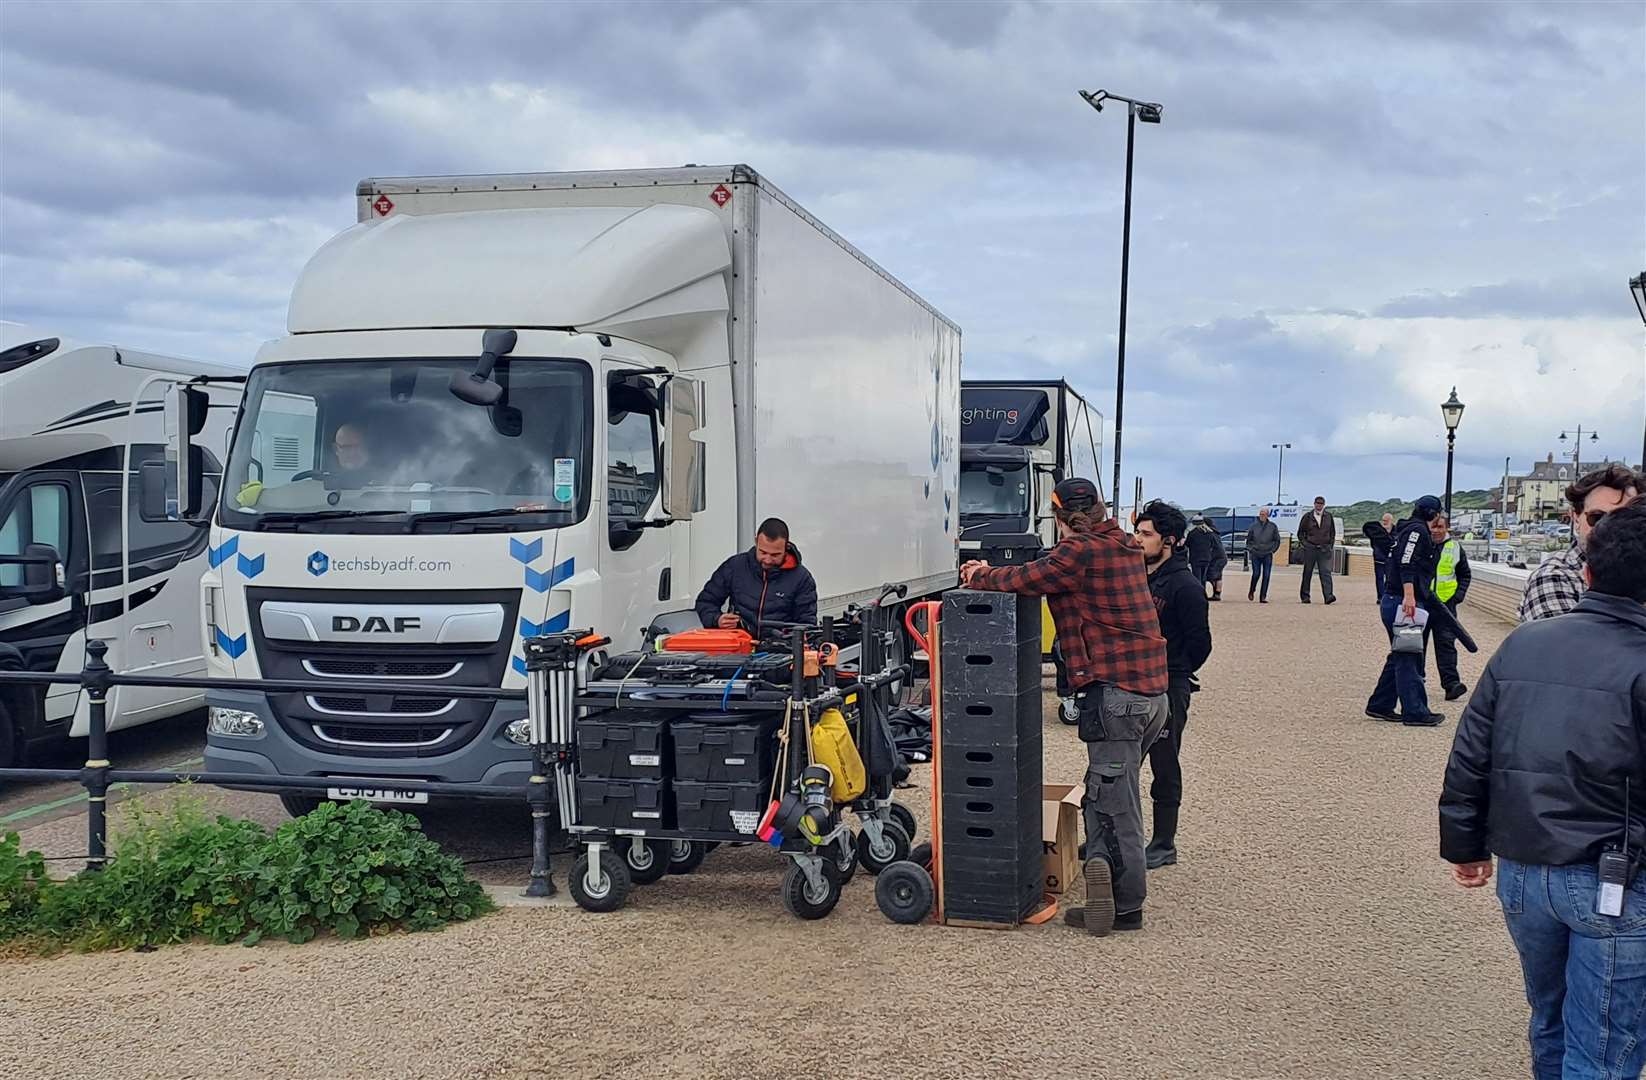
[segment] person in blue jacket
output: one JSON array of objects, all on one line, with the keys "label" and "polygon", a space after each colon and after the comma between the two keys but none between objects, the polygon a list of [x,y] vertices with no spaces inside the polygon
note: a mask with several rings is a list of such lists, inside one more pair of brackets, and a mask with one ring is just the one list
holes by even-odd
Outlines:
[{"label": "person in blue jacket", "polygon": [[801,551],[790,542],[788,524],[774,516],[761,523],[752,548],[731,557],[721,564],[696,598],[695,610],[704,628],[743,628],[758,639],[765,625],[772,622],[814,625],[817,619],[817,589],[812,574],[802,565]]}]

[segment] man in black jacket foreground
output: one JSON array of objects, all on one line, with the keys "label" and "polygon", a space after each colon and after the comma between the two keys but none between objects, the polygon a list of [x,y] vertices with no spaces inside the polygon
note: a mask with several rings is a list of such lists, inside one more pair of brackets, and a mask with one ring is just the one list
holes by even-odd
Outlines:
[{"label": "man in black jacket foreground", "polygon": [[1137,517],[1135,534],[1143,550],[1149,576],[1149,586],[1167,648],[1168,688],[1168,724],[1147,752],[1153,777],[1150,793],[1153,804],[1153,837],[1145,852],[1146,867],[1155,869],[1178,862],[1175,841],[1182,795],[1181,747],[1196,670],[1208,659],[1212,646],[1205,589],[1191,568],[1184,546],[1188,525],[1181,511],[1157,500],[1147,505]]},{"label": "man in black jacket foreground", "polygon": [[695,609],[704,627],[742,628],[758,638],[765,624],[774,621],[813,625],[817,618],[817,589],[810,571],[801,565],[801,552],[790,542],[788,524],[774,517],[760,524],[753,547],[724,561],[696,598]]},{"label": "man in black jacket foreground", "polygon": [[[1530,1038],[1536,1080],[1639,1077],[1646,1062],[1646,839],[1646,503],[1638,502],[1601,517],[1586,543],[1588,592],[1570,614],[1517,627],[1490,661],[1459,723],[1439,805],[1440,852],[1460,887],[1479,888],[1492,877],[1491,854],[1498,856],[1497,893],[1521,963],[1531,1013]],[[1610,871],[1617,887],[1600,884]]]}]

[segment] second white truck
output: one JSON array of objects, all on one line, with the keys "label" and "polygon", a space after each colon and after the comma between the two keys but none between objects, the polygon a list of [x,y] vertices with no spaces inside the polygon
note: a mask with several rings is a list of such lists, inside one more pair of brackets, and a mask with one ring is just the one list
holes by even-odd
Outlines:
[{"label": "second white truck", "polygon": [[443,686],[522,686],[522,638],[587,625],[631,650],[656,619],[689,625],[694,596],[721,560],[750,545],[759,520],[783,517],[818,584],[821,615],[876,597],[883,583],[907,584],[911,601],[955,583],[961,334],[954,324],[746,166],[712,168],[365,180],[358,189],[359,223],[328,242],[306,266],[292,293],[288,336],[265,345],[252,367],[212,526],[203,600],[211,671],[225,677],[419,681],[420,695],[211,692],[207,768],[279,776],[338,776],[340,788],[372,787],[385,799],[420,803],[419,780],[522,785],[530,772],[523,707],[444,697]]}]

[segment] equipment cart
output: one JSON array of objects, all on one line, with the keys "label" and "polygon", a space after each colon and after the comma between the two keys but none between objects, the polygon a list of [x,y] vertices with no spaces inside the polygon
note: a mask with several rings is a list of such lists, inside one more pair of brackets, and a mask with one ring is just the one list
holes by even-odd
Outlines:
[{"label": "equipment cart", "polygon": [[[769,844],[790,861],[781,886],[785,907],[802,919],[829,915],[860,863],[874,873],[909,856],[915,829],[914,815],[892,798],[898,763],[886,720],[897,688],[911,677],[911,669],[891,659],[902,655],[896,588],[888,587],[877,601],[846,613],[860,641],[856,669],[842,667],[832,619],[815,628],[780,624],[778,642],[755,642],[740,631],[692,631],[660,638],[641,652],[606,657],[599,649],[606,643],[585,631],[548,635],[525,642],[531,715],[546,718],[532,783],[544,788],[534,812],[547,827],[547,785],[552,781],[558,818],[581,851],[569,875],[571,895],[584,910],[603,912],[621,909],[634,885],[693,870],[716,845]],[[551,890],[546,867],[533,869],[544,893]],[[844,815],[849,809],[859,824],[855,831]]]}]

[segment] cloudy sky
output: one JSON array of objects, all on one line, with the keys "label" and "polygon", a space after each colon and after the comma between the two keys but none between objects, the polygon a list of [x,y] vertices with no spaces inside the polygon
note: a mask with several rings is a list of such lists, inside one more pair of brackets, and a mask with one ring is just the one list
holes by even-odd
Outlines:
[{"label": "cloudy sky", "polygon": [[1138,128],[1123,471],[1190,506],[1273,497],[1276,442],[1289,441],[1284,490],[1299,499],[1410,496],[1442,486],[1445,445],[1438,406],[1453,385],[1469,407],[1459,434],[1459,487],[1490,486],[1511,454],[1518,469],[1557,448],[1560,431],[1580,422],[1601,432],[1583,455],[1640,456],[1646,347],[1626,281],[1646,265],[1646,5],[1635,3],[688,4],[40,4],[0,4],[0,317],[123,344],[241,363],[284,328],[288,289],[308,255],[354,219],[353,187],[364,176],[749,162],[962,325],[969,376],[1068,377],[1113,418],[1125,112],[1092,113],[1075,90],[1101,88],[1165,103],[1165,123]]}]

